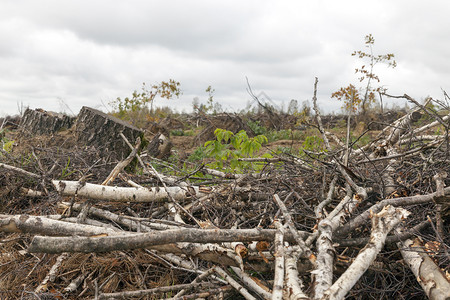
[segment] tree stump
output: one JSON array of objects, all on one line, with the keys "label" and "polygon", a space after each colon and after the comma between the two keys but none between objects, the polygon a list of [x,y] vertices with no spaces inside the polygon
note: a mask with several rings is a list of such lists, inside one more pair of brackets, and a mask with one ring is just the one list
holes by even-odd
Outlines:
[{"label": "tree stump", "polygon": [[71,127],[73,123],[73,118],[61,113],[46,111],[42,109],[35,109],[35,110],[27,108],[23,116],[20,124],[21,132],[23,133],[37,135],[51,134],[57,132],[62,129],[67,129]]},{"label": "tree stump", "polygon": [[77,142],[81,143],[88,146],[93,146],[100,150],[101,154],[105,156],[112,156],[118,159],[122,160],[129,154],[131,150],[124,140],[120,135],[121,132],[133,146],[139,136],[143,140],[144,135],[143,131],[129,124],[124,121],[95,109],[84,106],[79,113],[75,129]]},{"label": "tree stump", "polygon": [[170,152],[173,146],[173,145],[169,138],[167,138],[164,134],[160,133],[159,133],[150,141],[147,148],[149,156],[154,157],[160,159],[164,159],[168,158],[169,155],[170,157]]}]

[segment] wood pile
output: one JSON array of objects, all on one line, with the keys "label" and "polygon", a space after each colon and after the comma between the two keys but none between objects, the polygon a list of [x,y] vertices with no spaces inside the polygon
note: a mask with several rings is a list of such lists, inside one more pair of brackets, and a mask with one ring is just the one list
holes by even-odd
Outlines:
[{"label": "wood pile", "polygon": [[[260,173],[234,174],[199,166],[195,174],[181,174],[177,166],[140,153],[141,145],[139,134],[130,136],[101,134],[128,146],[127,154],[115,157],[101,155],[103,145],[64,147],[34,147],[26,162],[20,156],[0,150],[0,198],[2,210],[0,217],[0,292],[12,299],[329,299],[448,299],[450,292],[450,247],[448,207],[450,196],[449,106],[431,112],[427,105],[420,105],[380,131],[375,139],[362,148],[356,148],[325,130],[316,106],[317,125],[327,150],[318,153],[306,150],[304,156],[281,154],[270,159],[254,157],[245,161],[264,166]],[[78,118],[76,131],[87,130],[89,118]],[[138,160],[138,173],[127,167],[134,158]],[[199,172],[206,174],[202,179],[195,175]]]}]

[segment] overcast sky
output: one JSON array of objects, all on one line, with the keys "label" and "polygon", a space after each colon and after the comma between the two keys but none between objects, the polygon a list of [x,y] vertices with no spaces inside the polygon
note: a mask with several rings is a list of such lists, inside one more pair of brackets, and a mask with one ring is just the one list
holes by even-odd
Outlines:
[{"label": "overcast sky", "polygon": [[392,94],[401,95],[406,93],[419,100],[429,95],[442,100],[442,89],[450,91],[450,1],[435,1],[397,0],[357,1],[248,1],[206,1],[82,0],[73,1],[55,0],[40,1],[2,0],[0,4],[0,116],[17,113],[19,105],[48,110],[72,112],[76,114],[83,105],[108,110],[104,105],[118,97],[124,97],[141,88],[143,81],[150,85],[171,78],[180,82],[184,94],[177,100],[156,99],[156,106],[169,105],[180,110],[191,111],[193,97],[199,97],[200,102],[206,102],[207,96],[205,90],[210,84],[215,90],[215,99],[228,111],[242,109],[251,99],[247,92],[246,76],[255,94],[263,92],[278,104],[286,107],[291,99],[297,99],[299,103],[312,98],[314,77],[319,77],[318,93],[319,103],[323,111],[339,110],[341,104],[330,98],[331,93],[350,83],[359,85],[354,68],[365,63],[350,55],[355,50],[364,50],[364,36],[370,33],[375,37],[374,54],[394,53],[398,65],[397,69],[389,69],[382,65],[377,65],[375,71]]}]

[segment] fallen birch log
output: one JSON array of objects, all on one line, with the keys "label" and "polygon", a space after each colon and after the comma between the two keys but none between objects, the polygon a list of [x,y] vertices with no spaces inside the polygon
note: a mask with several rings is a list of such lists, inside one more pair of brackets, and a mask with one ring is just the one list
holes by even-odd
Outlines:
[{"label": "fallen birch log", "polygon": [[278,220],[274,220],[274,225],[277,230],[274,239],[275,255],[274,253],[275,259],[275,266],[274,279],[272,291],[272,300],[282,300],[283,295],[285,268],[285,253],[284,240],[285,230],[284,226]]},{"label": "fallen birch log", "polygon": [[168,192],[172,198],[178,201],[187,199],[193,196],[202,197],[207,195],[206,191],[210,190],[203,187],[201,191],[199,187],[195,186],[183,187],[167,187],[167,189],[156,187],[146,188],[124,187],[113,187],[94,184],[77,181],[67,181],[53,180],[52,182],[58,192],[65,196],[75,196],[75,195],[101,201],[122,202],[151,202],[166,201],[169,197]]},{"label": "fallen birch log", "polygon": [[[72,252],[70,253],[79,252],[87,253],[94,252],[105,252],[119,250],[124,250],[137,249],[179,242],[206,243],[233,242],[242,241],[240,242],[261,241],[272,241],[277,231],[273,229],[188,229],[177,229],[175,230],[170,230],[147,233],[140,233],[123,236],[111,236],[91,238],[87,237],[55,237],[35,236],[32,241],[27,251],[32,252],[53,253]],[[295,242],[294,237],[289,232],[285,232],[285,239],[290,242]],[[308,233],[303,232],[298,233],[303,238],[307,237]]]},{"label": "fallen birch log", "polygon": [[[416,277],[419,283],[430,300],[442,300],[449,299],[450,295],[450,284],[442,272],[425,251],[423,246],[417,238],[414,240],[409,240],[397,243],[403,258],[410,268]],[[401,233],[398,229],[397,232]]]},{"label": "fallen birch log", "polygon": [[0,215],[0,231],[10,233],[14,232],[49,235],[56,236],[69,236],[73,235],[88,236],[111,234],[117,235],[119,232],[107,228],[89,225],[72,223],[61,221],[39,216],[19,215]]},{"label": "fallen birch log", "polygon": [[292,251],[288,250],[286,254],[285,262],[286,278],[286,284],[287,296],[292,300],[306,300],[310,299],[303,291],[304,287],[303,280],[299,277],[298,266],[298,257],[300,256],[296,251]]}]

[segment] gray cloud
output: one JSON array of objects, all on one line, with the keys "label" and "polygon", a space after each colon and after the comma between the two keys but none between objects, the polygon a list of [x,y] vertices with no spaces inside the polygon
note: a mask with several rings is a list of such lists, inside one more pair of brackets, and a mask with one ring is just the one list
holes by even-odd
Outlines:
[{"label": "gray cloud", "polygon": [[168,104],[178,109],[190,109],[194,96],[206,101],[205,88],[210,85],[216,89],[216,98],[227,109],[242,109],[250,98],[246,91],[246,76],[256,93],[263,91],[278,103],[288,103],[290,99],[311,100],[314,77],[319,77],[319,102],[325,111],[339,110],[340,104],[330,99],[331,93],[350,83],[358,84],[354,68],[364,63],[349,55],[355,50],[364,49],[363,40],[366,34],[371,33],[376,37],[374,52],[382,54],[389,52],[395,53],[399,68],[392,70],[380,65],[375,70],[392,93],[400,94],[407,93],[419,99],[428,95],[439,98],[449,81],[447,53],[450,46],[448,39],[450,28],[446,14],[450,5],[447,1],[418,2],[385,0],[374,3],[363,1],[259,1],[120,1],[109,0],[87,1],[28,0],[24,1],[3,1],[0,13],[0,115],[17,113],[17,103],[53,110],[65,109],[63,101],[76,113],[83,104],[98,107],[118,97],[128,96],[144,82],[153,83],[172,78],[181,82],[184,93],[180,99],[171,101],[157,100],[157,105]]}]

